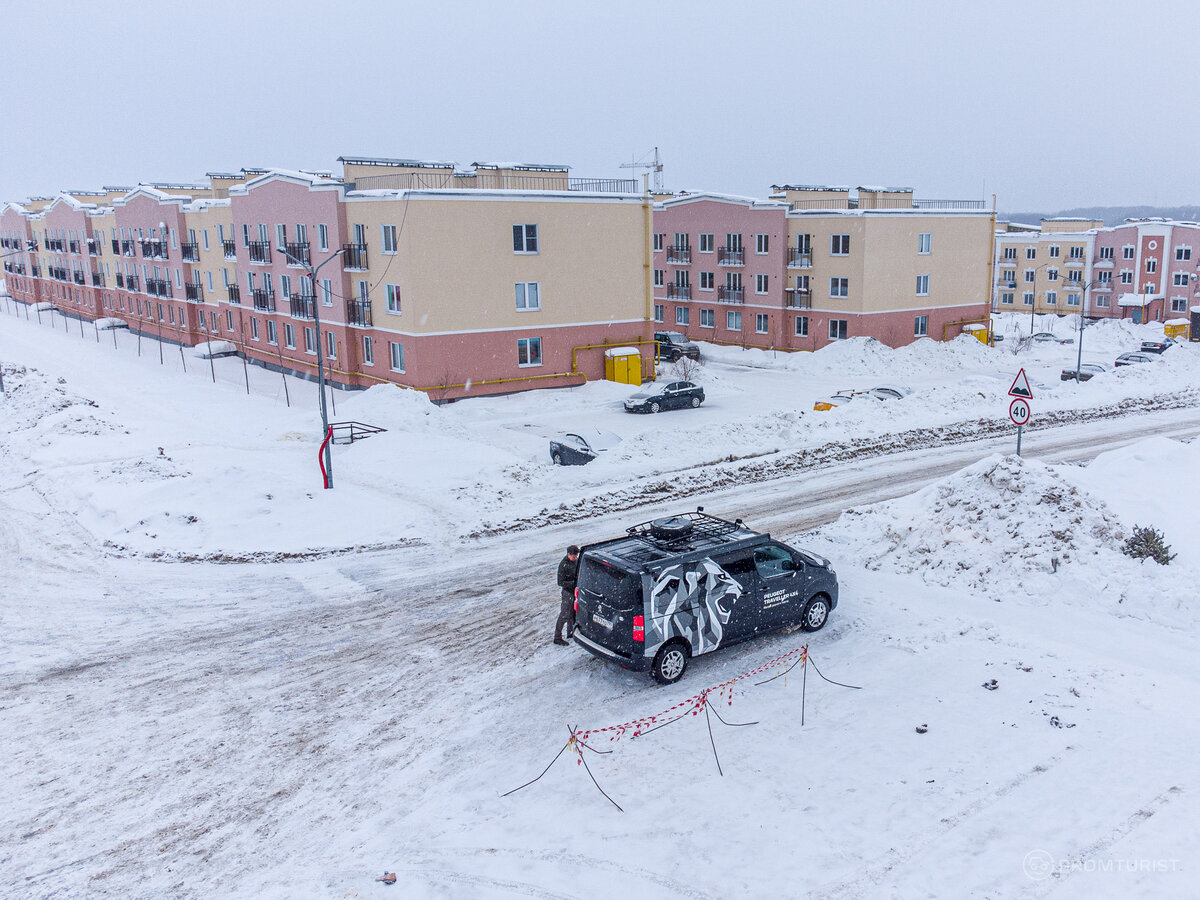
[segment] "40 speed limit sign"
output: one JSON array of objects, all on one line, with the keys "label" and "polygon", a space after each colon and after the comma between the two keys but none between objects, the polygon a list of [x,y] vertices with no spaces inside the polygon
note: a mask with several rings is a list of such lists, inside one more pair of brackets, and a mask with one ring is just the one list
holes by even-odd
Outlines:
[{"label": "40 speed limit sign", "polygon": [[1030,407],[1027,400],[1018,397],[1011,402],[1009,414],[1012,421],[1018,426],[1023,426],[1029,422],[1031,414]]}]

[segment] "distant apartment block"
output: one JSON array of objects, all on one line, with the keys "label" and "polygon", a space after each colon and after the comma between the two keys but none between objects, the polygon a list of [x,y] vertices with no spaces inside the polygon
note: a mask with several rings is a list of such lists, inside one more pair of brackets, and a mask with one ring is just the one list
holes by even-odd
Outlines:
[{"label": "distant apartment block", "polygon": [[678,195],[656,203],[654,217],[654,320],[693,339],[773,349],[813,350],[852,336],[870,336],[896,348],[924,336],[942,340],[958,335],[965,324],[983,321],[989,311],[988,268],[995,217],[982,201],[916,200],[909,188],[859,187],[853,197],[849,187],[777,185],[768,200],[702,193]]},{"label": "distant apartment block", "polygon": [[1127,318],[1136,322],[1163,321],[1187,317],[1192,306],[1200,303],[1200,224],[1159,219],[1132,219],[1119,226],[1103,227],[1101,221],[1058,218],[1043,220],[1039,226],[1004,225],[995,235],[995,279],[992,310],[1047,314],[1083,313],[1087,318]]},{"label": "distant apartment block", "polygon": [[466,169],[447,162],[343,157],[343,174],[263,169],[209,174],[207,184],[149,184],[91,192],[67,192],[2,207],[0,230],[6,282],[11,296],[25,303],[49,302],[66,314],[90,320],[116,315],[140,331],[186,346],[214,339],[233,341],[253,363],[314,377],[319,340],[329,380],[346,388],[391,382],[431,392],[439,400],[547,386],[572,385],[603,377],[605,348],[650,341],[650,202],[631,181],[572,178],[566,166],[476,163]]}]

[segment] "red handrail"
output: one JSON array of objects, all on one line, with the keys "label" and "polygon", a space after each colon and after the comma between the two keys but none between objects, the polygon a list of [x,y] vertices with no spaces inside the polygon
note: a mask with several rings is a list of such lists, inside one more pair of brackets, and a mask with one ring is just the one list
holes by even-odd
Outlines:
[{"label": "red handrail", "polygon": [[329,489],[330,487],[328,474],[325,465],[324,456],[326,448],[333,436],[333,427],[329,426],[324,440],[320,446],[318,460],[322,475],[324,489]]}]

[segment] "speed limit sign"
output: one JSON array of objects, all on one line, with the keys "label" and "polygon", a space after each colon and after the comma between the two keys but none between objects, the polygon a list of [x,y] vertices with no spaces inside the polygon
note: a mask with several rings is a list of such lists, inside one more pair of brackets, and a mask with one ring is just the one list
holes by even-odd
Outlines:
[{"label": "speed limit sign", "polygon": [[1020,398],[1015,398],[1010,405],[1010,418],[1017,426],[1022,426],[1028,423],[1031,415],[1031,411],[1027,400]]}]

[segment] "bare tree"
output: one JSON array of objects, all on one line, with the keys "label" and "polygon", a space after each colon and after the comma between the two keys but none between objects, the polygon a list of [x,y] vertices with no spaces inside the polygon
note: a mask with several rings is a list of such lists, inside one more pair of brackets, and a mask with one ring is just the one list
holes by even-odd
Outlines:
[{"label": "bare tree", "polygon": [[695,377],[699,370],[703,365],[702,359],[698,360],[685,355],[679,357],[673,364],[673,373],[678,380],[690,381],[694,381]]}]

